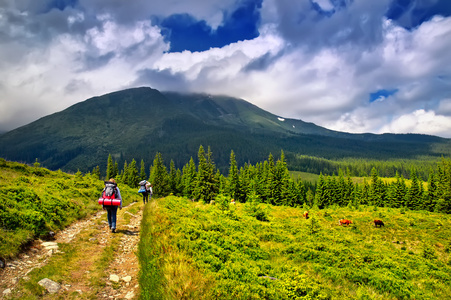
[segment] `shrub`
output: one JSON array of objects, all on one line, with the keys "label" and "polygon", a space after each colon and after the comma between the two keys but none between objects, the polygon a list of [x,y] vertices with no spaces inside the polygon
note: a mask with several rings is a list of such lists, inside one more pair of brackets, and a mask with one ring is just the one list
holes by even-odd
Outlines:
[{"label": "shrub", "polygon": [[286,273],[282,275],[279,283],[284,294],[286,295],[287,299],[305,300],[314,299],[330,299],[330,296],[328,294],[328,290],[317,281],[309,277],[305,274],[303,274],[298,270],[295,269]]}]

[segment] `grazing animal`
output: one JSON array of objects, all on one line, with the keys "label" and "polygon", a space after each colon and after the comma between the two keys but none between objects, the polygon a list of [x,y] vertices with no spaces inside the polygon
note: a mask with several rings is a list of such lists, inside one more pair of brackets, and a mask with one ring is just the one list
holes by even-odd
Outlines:
[{"label": "grazing animal", "polygon": [[303,213],[303,217],[306,219],[310,218],[309,217],[308,214],[310,212],[306,211]]},{"label": "grazing animal", "polygon": [[380,227],[385,225],[384,224],[382,220],[376,220],[378,219],[374,220],[375,227],[379,227],[378,226]]},{"label": "grazing animal", "polygon": [[347,225],[352,224],[352,221],[350,220],[344,219],[340,219],[339,221],[339,225],[345,225],[349,226]]}]

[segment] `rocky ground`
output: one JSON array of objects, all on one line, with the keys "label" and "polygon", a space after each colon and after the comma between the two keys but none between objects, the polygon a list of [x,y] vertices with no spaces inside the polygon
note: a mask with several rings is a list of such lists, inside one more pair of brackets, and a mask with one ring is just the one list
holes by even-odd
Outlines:
[{"label": "rocky ground", "polygon": [[[139,269],[137,254],[142,213],[142,207],[129,211],[131,207],[142,205],[138,203],[133,203],[118,212],[118,224],[116,233],[110,233],[106,219],[106,212],[101,211],[87,219],[76,222],[62,231],[55,234],[54,240],[49,241],[37,240],[14,260],[6,261],[6,268],[0,268],[0,298],[5,299],[12,299],[21,298],[24,294],[24,284],[30,280],[30,273],[34,270],[42,268],[56,257],[65,253],[60,250],[66,243],[77,243],[77,239],[89,230],[88,249],[77,249],[78,253],[74,256],[74,260],[79,259],[84,263],[72,262],[77,267],[68,270],[57,283],[47,278],[43,278],[37,283],[45,288],[42,298],[75,298],[118,299],[137,299],[139,295],[138,275]],[[92,285],[92,274],[96,272],[96,253],[102,253],[106,247],[111,247],[113,239],[115,239],[115,246],[114,256],[102,273],[104,278],[99,278],[100,283],[93,290]],[[68,265],[72,264],[69,260]]]}]

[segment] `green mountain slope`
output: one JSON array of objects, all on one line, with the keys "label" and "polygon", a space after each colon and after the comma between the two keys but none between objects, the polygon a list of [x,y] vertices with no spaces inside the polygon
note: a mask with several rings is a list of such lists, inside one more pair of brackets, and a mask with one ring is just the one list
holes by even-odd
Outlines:
[{"label": "green mountain slope", "polygon": [[32,163],[37,159],[45,166],[51,169],[76,170],[88,171],[97,165],[104,166],[109,153],[120,163],[134,159],[151,163],[156,152],[160,152],[167,161],[173,159],[179,169],[192,157],[196,158],[199,145],[211,146],[215,162],[222,171],[227,169],[231,149],[235,152],[239,163],[249,162],[254,163],[266,159],[269,153],[279,153],[282,148],[286,153],[318,156],[328,158],[358,157],[382,159],[448,155],[450,140],[432,136],[408,134],[400,135],[351,134],[329,130],[314,124],[292,119],[282,119],[243,100],[222,96],[213,96],[202,94],[181,94],[169,92],[160,92],[154,89],[144,87],[120,91],[89,99],[0,136],[0,156],[10,160]]}]

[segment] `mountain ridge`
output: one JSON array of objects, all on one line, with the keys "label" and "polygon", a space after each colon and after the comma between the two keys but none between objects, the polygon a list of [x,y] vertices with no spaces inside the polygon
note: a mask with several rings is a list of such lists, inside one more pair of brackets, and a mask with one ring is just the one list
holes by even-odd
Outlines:
[{"label": "mountain ridge", "polygon": [[424,155],[434,156],[449,155],[447,148],[451,140],[434,136],[413,134],[356,134],[334,131],[300,120],[285,118],[270,113],[244,100],[226,96],[216,96],[205,94],[185,94],[173,92],[163,92],[147,87],[140,87],[115,92],[91,98],[4,134],[0,136],[0,156],[10,160],[32,163],[37,159],[44,165],[51,169],[61,169],[69,171],[81,170],[86,171],[97,165],[104,165],[109,154],[121,163],[134,159],[146,161],[149,165],[157,152],[161,152],[165,160],[173,160],[179,168],[188,162],[190,157],[196,158],[199,146],[211,146],[215,161],[224,171],[228,166],[230,151],[234,151],[240,163],[262,161],[271,153],[277,153],[283,150],[288,153],[337,158],[350,157],[367,157],[383,159]]}]

